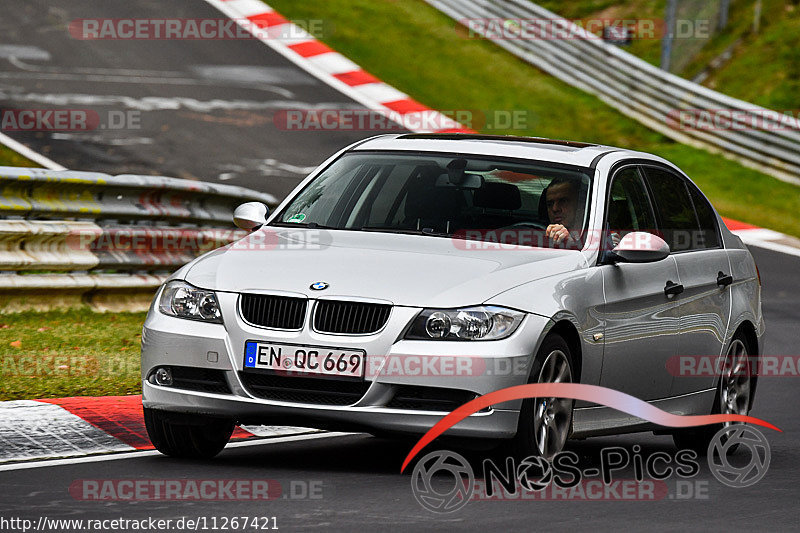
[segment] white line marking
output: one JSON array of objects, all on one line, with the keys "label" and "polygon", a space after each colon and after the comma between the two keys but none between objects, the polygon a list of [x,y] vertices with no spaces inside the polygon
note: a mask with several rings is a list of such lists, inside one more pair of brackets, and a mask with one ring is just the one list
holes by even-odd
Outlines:
[{"label": "white line marking", "polygon": [[309,57],[308,60],[310,62],[320,69],[332,75],[342,73],[362,70],[357,64],[338,53],[327,53],[316,56]]},{"label": "white line marking", "polygon": [[[175,77],[180,78],[185,76],[184,72],[170,71],[148,70],[118,69],[96,68],[70,68],[69,73],[93,74],[104,75],[111,75],[132,77],[141,76],[154,76],[159,78],[168,77]],[[8,60],[11,64],[24,71],[33,72],[63,73],[63,70],[57,67],[43,66],[29,64],[22,61],[15,57],[9,57]]]},{"label": "white line marking", "polygon": [[254,15],[271,12],[272,10],[267,8],[267,6],[259,0],[229,0],[228,3],[233,9],[239,13],[242,18],[247,18]]},{"label": "white line marking", "polygon": [[358,86],[361,93],[367,96],[367,97],[383,103],[407,99],[410,96],[381,81],[376,83],[369,83]]},{"label": "white line marking", "polygon": [[45,168],[52,170],[66,170],[66,168],[51,160],[43,155],[38,153],[33,150],[2,133],[0,133],[0,143],[28,159],[40,165]]},{"label": "white line marking", "polygon": [[290,110],[299,109],[349,109],[348,105],[340,102],[312,103],[294,100],[224,100],[220,99],[202,100],[186,97],[164,97],[148,96],[140,98],[114,95],[99,95],[76,93],[7,93],[0,89],[0,100],[7,99],[16,102],[34,102],[57,106],[75,105],[90,106],[122,106],[130,109],[142,111],[156,111],[160,110],[175,111],[183,109],[199,112],[208,112],[216,110],[279,110],[286,109]]},{"label": "white line marking", "polygon": [[793,256],[800,257],[800,249],[799,249],[786,245],[765,240],[755,239],[749,238],[749,236],[741,236],[743,242],[748,246],[759,247]]},{"label": "white line marking", "polygon": [[[207,81],[194,78],[169,78],[132,76],[86,75],[78,75],[58,73],[16,73],[0,72],[0,79],[38,79],[77,81],[92,81],[106,83],[145,84],[172,85],[177,86],[181,85],[193,87],[199,85],[215,87],[220,85],[213,80]],[[231,85],[234,87],[259,90],[290,98],[294,93],[281,87],[272,86],[263,84],[253,84]]]},{"label": "white line marking", "polygon": [[[70,458],[0,465],[0,472],[60,466],[85,463],[102,462],[151,456],[162,455],[156,450],[144,450],[146,451],[122,452],[99,455]],[[267,438],[229,443],[225,449],[247,447],[326,438],[335,438],[352,435],[353,433],[330,432],[314,433],[272,438]]]}]

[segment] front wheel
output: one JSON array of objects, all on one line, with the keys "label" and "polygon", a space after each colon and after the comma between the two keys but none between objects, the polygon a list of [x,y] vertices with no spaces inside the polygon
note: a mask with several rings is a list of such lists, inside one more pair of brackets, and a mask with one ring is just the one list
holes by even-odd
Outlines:
[{"label": "front wheel", "polygon": [[149,438],[157,450],[166,455],[178,458],[186,458],[207,459],[215,456],[227,445],[235,426],[232,420],[207,417],[144,408],[144,419]]},{"label": "front wheel", "polygon": [[[521,458],[533,455],[551,459],[563,449],[572,429],[573,399],[552,397],[550,398],[530,398],[524,400],[521,408],[517,434],[510,442],[510,453],[517,457]],[[573,378],[572,356],[568,345],[559,334],[551,334],[545,339],[536,356],[528,383],[571,383]]]}]

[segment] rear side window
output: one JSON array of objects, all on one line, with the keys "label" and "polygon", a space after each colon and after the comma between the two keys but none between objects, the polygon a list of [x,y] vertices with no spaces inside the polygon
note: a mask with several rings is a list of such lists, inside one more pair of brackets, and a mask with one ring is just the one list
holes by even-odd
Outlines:
[{"label": "rear side window", "polygon": [[719,234],[716,216],[711,205],[702,193],[696,187],[691,184],[687,183],[696,212],[702,235],[702,247],[709,248],[716,248],[720,246]]},{"label": "rear side window", "polygon": [[672,252],[690,251],[705,248],[704,232],[700,228],[694,206],[684,179],[670,172],[655,167],[644,167],[644,171],[654,197],[660,229]]}]

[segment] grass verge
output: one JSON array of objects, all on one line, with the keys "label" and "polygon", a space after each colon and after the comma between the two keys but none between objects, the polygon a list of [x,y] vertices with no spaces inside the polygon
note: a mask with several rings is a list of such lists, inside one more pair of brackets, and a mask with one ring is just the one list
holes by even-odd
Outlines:
[{"label": "grass verge", "polygon": [[137,394],[141,392],[140,377],[140,335],[145,313],[101,314],[85,308],[65,311],[25,312],[0,316],[0,400],[29,399],[72,396],[92,396]]},{"label": "grass verge", "polygon": [[[443,110],[520,110],[529,118],[525,127],[514,129],[476,128],[486,133],[541,136],[595,142],[652,152],[669,159],[686,171],[708,195],[721,214],[757,225],[800,236],[800,189],[716,155],[676,143],[622,115],[592,96],[569,86],[545,74],[489,42],[465,39],[452,20],[420,0],[399,0],[376,2],[372,0],[328,0],[324,2],[296,2],[292,0],[269,0],[271,6],[290,19],[324,19],[333,30],[322,36],[323,40],[376,76],[432,108]],[[308,134],[325,135],[321,131]]]}]

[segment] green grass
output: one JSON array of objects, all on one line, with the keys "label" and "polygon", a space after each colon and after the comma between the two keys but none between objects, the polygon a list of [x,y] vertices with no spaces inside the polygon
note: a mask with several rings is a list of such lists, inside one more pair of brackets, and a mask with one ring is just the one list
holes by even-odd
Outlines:
[{"label": "green grass", "polygon": [[14,151],[0,144],[0,166],[38,167],[41,166],[31,161]]},{"label": "green grass", "polygon": [[297,2],[290,0],[270,0],[268,4],[291,19],[323,19],[334,29],[322,39],[373,74],[432,108],[443,110],[524,110],[530,119],[526,127],[511,130],[479,128],[484,132],[539,136],[595,142],[651,152],[663,156],[681,167],[699,184],[722,214],[757,225],[800,236],[800,189],[716,155],[676,143],[620,114],[593,96],[573,88],[541,72],[489,42],[465,39],[455,22],[420,0],[328,0],[324,2]]},{"label": "green grass", "polygon": [[796,118],[800,102],[800,5],[787,5],[778,10],[773,10],[775,17],[763,17],[766,23],[762,31],[757,35],[749,35],[737,48],[732,60],[708,79],[706,84],[729,95],[766,107],[782,111],[793,110]]},{"label": "green grass", "polygon": [[[716,33],[675,73],[691,80],[715,58],[729,47],[733,47],[733,58],[708,78],[704,84],[731,96],[772,109],[787,110],[800,108],[800,4],[795,0],[763,0],[759,33],[753,33],[754,2],[731,2],[727,25],[724,30]],[[537,0],[538,4],[562,16],[572,19],[585,19],[591,17],[610,19],[661,19],[665,18],[666,0],[578,0],[567,2],[559,0]],[[657,66],[660,62],[661,39],[642,39],[634,42],[623,49]],[[682,46],[677,40],[675,46]]]},{"label": "green grass", "polygon": [[90,396],[136,394],[141,392],[140,379],[140,335],[145,313],[100,314],[87,309],[65,311],[31,312],[0,315],[0,400],[27,399],[73,396]]}]

